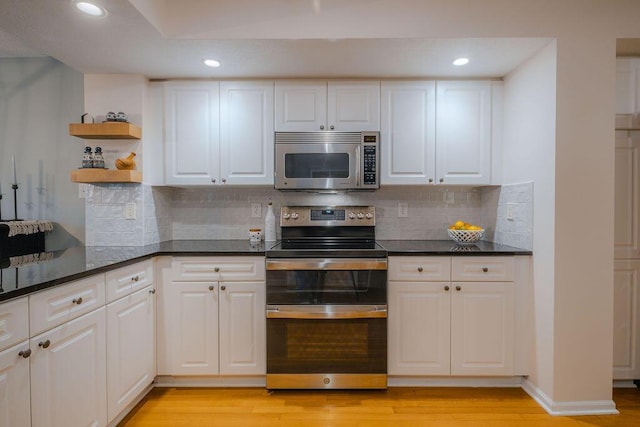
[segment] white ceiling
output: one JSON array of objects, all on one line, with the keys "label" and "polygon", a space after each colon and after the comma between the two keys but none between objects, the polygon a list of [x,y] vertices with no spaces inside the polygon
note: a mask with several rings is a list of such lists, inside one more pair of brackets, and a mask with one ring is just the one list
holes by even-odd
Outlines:
[{"label": "white ceiling", "polygon": [[[539,38],[452,39],[385,38],[373,37],[376,31],[367,29],[339,39],[328,39],[325,34],[311,34],[304,38],[290,38],[280,29],[288,23],[304,27],[306,22],[340,15],[341,7],[366,4],[368,0],[214,0],[95,0],[108,10],[108,16],[98,19],[84,16],[72,7],[72,0],[0,0],[0,57],[31,56],[43,55],[52,57],[84,73],[134,73],[157,79],[170,78],[341,77],[371,77],[394,78],[431,77],[502,77],[548,43],[551,39]],[[472,61],[467,67],[453,67],[450,61],[459,56],[468,56]],[[219,69],[206,68],[201,60],[212,57],[223,63]]]}]

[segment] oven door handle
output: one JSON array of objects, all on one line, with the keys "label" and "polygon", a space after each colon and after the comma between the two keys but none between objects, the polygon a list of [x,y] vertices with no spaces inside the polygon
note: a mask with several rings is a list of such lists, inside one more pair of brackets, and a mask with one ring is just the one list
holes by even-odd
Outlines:
[{"label": "oven door handle", "polygon": [[351,319],[374,318],[387,318],[387,305],[357,306],[325,306],[321,305],[317,306],[275,306],[267,305],[266,317],[273,319],[279,318],[286,319]]},{"label": "oven door handle", "polygon": [[266,262],[266,270],[284,270],[288,271],[297,270],[387,270],[387,259],[375,258],[370,259],[354,258],[334,258],[330,259],[318,258],[296,258],[292,259],[268,259]]}]

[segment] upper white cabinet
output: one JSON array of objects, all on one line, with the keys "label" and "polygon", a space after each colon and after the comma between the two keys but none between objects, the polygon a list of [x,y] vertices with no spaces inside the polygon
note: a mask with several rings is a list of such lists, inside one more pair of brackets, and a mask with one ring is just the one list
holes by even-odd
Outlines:
[{"label": "upper white cabinet", "polygon": [[181,185],[210,185],[219,175],[219,82],[168,82],[165,86],[165,183]]},{"label": "upper white cabinet", "polygon": [[276,81],[275,116],[275,131],[380,131],[380,81]]},{"label": "upper white cabinet", "polygon": [[381,111],[381,184],[419,184],[432,183],[436,175],[435,166],[436,93],[434,81],[424,81],[422,82],[382,82],[381,87],[381,96],[382,100]]},{"label": "upper white cabinet", "polygon": [[416,81],[412,82],[383,82],[381,86],[382,102],[381,144],[382,148],[381,184],[402,185],[437,183],[447,184],[479,185],[492,183],[492,81],[448,81],[442,82]]},{"label": "upper white cabinet", "polygon": [[451,81],[437,83],[436,108],[436,177],[437,183],[454,184],[489,184],[491,180],[491,125],[492,121],[491,106],[491,81]]},{"label": "upper white cabinet", "polygon": [[615,260],[614,265],[614,316],[613,347],[613,378],[619,380],[640,379],[640,309],[640,259],[628,259],[626,260]]},{"label": "upper white cabinet", "polygon": [[273,115],[274,93],[273,82],[241,82],[225,81],[223,82],[168,82],[165,87],[165,154],[166,160],[165,183],[177,185],[273,185]]},{"label": "upper white cabinet", "polygon": [[274,185],[274,85],[272,81],[262,82],[225,82],[220,82],[220,151],[219,155],[220,165],[219,183],[231,185]]},{"label": "upper white cabinet", "polygon": [[617,69],[616,90],[616,114],[638,114],[640,111],[640,58],[622,57],[616,60]]}]

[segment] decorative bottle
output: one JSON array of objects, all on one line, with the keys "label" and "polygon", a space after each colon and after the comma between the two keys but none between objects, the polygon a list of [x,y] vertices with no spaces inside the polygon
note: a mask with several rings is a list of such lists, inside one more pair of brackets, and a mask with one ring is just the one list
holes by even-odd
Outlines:
[{"label": "decorative bottle", "polygon": [[275,216],[273,210],[272,202],[269,201],[267,211],[265,218],[265,241],[276,241],[276,233]]},{"label": "decorative bottle", "polygon": [[95,150],[93,162],[93,167],[95,168],[99,168],[104,169],[105,167],[105,162],[103,156],[101,147],[96,147]]},{"label": "decorative bottle", "polygon": [[87,146],[88,147],[85,147],[82,159],[82,168],[92,168],[93,166],[93,156],[91,147]]}]

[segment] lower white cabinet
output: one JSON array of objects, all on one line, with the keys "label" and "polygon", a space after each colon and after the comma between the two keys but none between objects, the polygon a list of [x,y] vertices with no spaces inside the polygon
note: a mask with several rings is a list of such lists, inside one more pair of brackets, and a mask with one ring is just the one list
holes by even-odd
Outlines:
[{"label": "lower white cabinet", "polygon": [[31,353],[28,341],[24,341],[12,347],[0,352],[0,427],[23,426],[31,426],[30,392],[29,357]]},{"label": "lower white cabinet", "polygon": [[107,424],[105,338],[105,306],[30,339],[31,357],[31,387],[32,427],[68,427],[103,426]]},{"label": "lower white cabinet", "polygon": [[[511,281],[450,281],[445,278],[459,276],[460,272],[471,271],[469,265],[478,265],[479,273],[492,277],[493,272],[509,271],[514,259],[507,257],[492,257],[487,259],[490,264],[482,264],[483,259],[478,257],[462,260],[439,257],[389,257],[388,375],[417,375],[495,376],[514,375],[515,349],[516,300],[515,283]],[[469,272],[468,277],[483,277],[473,275]],[[511,279],[511,275],[502,275]]]},{"label": "lower white cabinet", "polygon": [[190,282],[172,281],[164,284],[159,332],[165,335],[159,346],[159,375],[264,375],[266,371],[266,345],[265,341],[266,329],[265,306],[266,291],[264,282]]},{"label": "lower white cabinet", "polygon": [[613,379],[621,380],[640,379],[640,259],[629,259],[627,260],[614,260],[614,311],[613,354]]},{"label": "lower white cabinet", "polygon": [[107,399],[108,417],[109,423],[117,416],[154,381],[155,375],[155,290],[151,285],[147,287],[108,304],[106,308],[107,370]]}]

